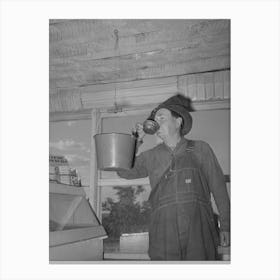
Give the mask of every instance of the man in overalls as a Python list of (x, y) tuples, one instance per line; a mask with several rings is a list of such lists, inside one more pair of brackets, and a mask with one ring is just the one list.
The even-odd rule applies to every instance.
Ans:
[[(164, 141), (152, 149), (144, 152), (137, 156), (132, 169), (118, 171), (118, 175), (127, 179), (143, 178), (149, 176), (151, 187), (151, 191), (149, 199), (152, 209), (149, 231), (149, 255), (152, 260), (217, 260), (217, 245), (229, 246), (230, 240), (230, 205), (223, 173), (219, 164), (210, 146), (202, 141), (187, 140), (184, 136), (192, 129), (192, 118), (189, 112), (189, 102), (183, 95), (177, 95), (168, 99), (152, 111), (150, 118), (155, 120), (160, 126), (156, 134)], [(210, 199), (210, 193), (213, 194), (220, 216), (220, 232), (218, 232)], [(140, 141), (144, 137), (143, 126), (138, 123), (136, 127)]]

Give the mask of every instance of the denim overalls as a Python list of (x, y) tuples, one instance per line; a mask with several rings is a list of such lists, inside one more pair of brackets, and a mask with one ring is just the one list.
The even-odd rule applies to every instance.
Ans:
[(202, 141), (195, 141), (182, 138), (173, 151), (164, 144), (160, 144), (154, 148), (141, 154), (137, 157), (133, 168), (129, 170), (118, 171), (119, 176), (129, 179), (140, 178), (149, 176), (151, 187), (151, 191), (149, 199), (152, 209), (151, 219), (149, 229), (149, 255), (152, 260), (215, 260), (217, 257), (217, 248), (219, 240), (218, 233), (210, 200), (210, 192), (213, 193), (214, 198), (220, 213), (221, 228), (229, 231), (229, 200), (222, 170), (213, 152), (208, 144)]
[(203, 174), (196, 156), (193, 150), (193, 142), (189, 140), (186, 148), (183, 152), (178, 150), (170, 151), (171, 155), (171, 161), (169, 166), (163, 174), (157, 184), (152, 190), (149, 198), (153, 211), (151, 216), (151, 220), (149, 232), (149, 255), (152, 260), (216, 260), (216, 250), (218, 243), (218, 232), (215, 223), (210, 198), (210, 193), (205, 176)]

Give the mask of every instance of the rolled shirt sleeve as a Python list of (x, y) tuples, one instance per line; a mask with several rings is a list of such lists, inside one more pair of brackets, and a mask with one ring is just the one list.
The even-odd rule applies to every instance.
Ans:
[(133, 167), (130, 169), (122, 169), (117, 171), (117, 173), (121, 178), (130, 179), (144, 178), (148, 176), (147, 163), (146, 157), (146, 152), (144, 152), (135, 158), (135, 159)]

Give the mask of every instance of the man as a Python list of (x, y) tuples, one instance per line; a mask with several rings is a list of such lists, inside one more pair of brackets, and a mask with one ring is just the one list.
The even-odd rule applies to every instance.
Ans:
[[(156, 135), (164, 141), (152, 149), (141, 153), (136, 159), (132, 169), (118, 171), (119, 176), (129, 179), (141, 178), (149, 176), (151, 187), (151, 191), (149, 199), (152, 209), (151, 220), (149, 230), (149, 255), (152, 260), (217, 260), (217, 245), (229, 246), (230, 240), (229, 234), (230, 228), (230, 211), (229, 200), (224, 179), (224, 175), (212, 150), (208, 144), (202, 141), (187, 140), (184, 136), (192, 129), (192, 118), (189, 112), (189, 100), (181, 95), (175, 95), (164, 102), (153, 110), (149, 119), (153, 119), (160, 125)], [(210, 199), (210, 193), (212, 193), (218, 208), (220, 216), (220, 239), (216, 225)], [(136, 128), (141, 142), (145, 134), (142, 125), (137, 124)]]

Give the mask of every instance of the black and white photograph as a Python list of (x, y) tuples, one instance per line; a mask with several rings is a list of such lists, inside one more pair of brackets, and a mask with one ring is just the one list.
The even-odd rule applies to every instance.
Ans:
[(49, 45), (50, 135), (49, 173), (50, 195), (49, 199), (50, 261), (216, 261), (230, 261), (230, 19), (151, 19), (147, 20), (133, 19), (106, 20), (90, 19), (50, 19), (49, 24)]
[(280, 191), (279, 187), (280, 151), (280, 2), (276, 0), (214, 1), (194, 0), (130, 0), (55, 0), (1, 0), (0, 5), (0, 241), (0, 279), (11, 280), (23, 279), (106, 280), (186, 280), (253, 280), (279, 280), (280, 244)]

